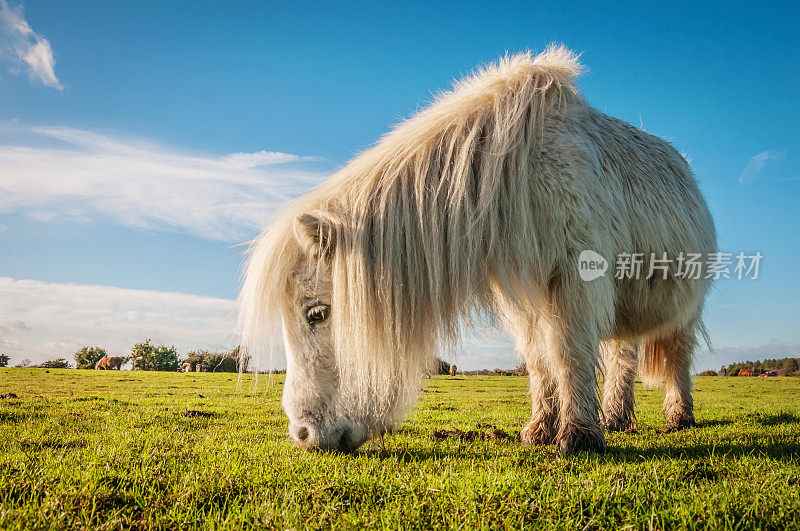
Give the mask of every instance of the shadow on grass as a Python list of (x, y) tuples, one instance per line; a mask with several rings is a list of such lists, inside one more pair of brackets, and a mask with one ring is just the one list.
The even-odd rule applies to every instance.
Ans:
[(432, 410), (447, 411), (454, 411), (458, 409), (455, 406), (448, 404), (439, 403), (436, 403), (428, 405), (428, 408)]
[(758, 415), (755, 421), (764, 426), (776, 426), (786, 424), (791, 424), (800, 423), (800, 416), (797, 415), (790, 412), (781, 412), (777, 414)]
[[(718, 442), (706, 444), (682, 444), (677, 441), (664, 441), (668, 444), (646, 447), (631, 445), (609, 445), (604, 454), (589, 454), (581, 452), (567, 459), (592, 457), (598, 463), (627, 463), (664, 460), (692, 460), (713, 456), (725, 456), (729, 458), (756, 457), (795, 462), (800, 458), (800, 442), (771, 442), (767, 443), (757, 440), (738, 442), (722, 439)], [(438, 446), (431, 448), (370, 448), (357, 453), (384, 460), (393, 459), (404, 463), (425, 461), (446, 458), (468, 460), (493, 460), (497, 458), (492, 443), (465, 443), (461, 442), (456, 446)], [(543, 445), (531, 448), (532, 456), (560, 459), (560, 454), (554, 445)], [(502, 444), (520, 445), (519, 441), (509, 440)]]
[(25, 422), (32, 420), (43, 418), (42, 414), (37, 412), (35, 413), (29, 413), (9, 411), (0, 411), (0, 424), (6, 423), (11, 424), (15, 424)]
[(104, 407), (106, 408), (114, 406), (133, 406), (136, 405), (130, 402), (111, 397), (102, 397), (94, 395), (89, 396), (72, 398), (68, 401), (73, 403), (78, 402), (96, 402), (98, 407)]
[(753, 456), (778, 460), (795, 461), (800, 457), (800, 443), (794, 441), (790, 442), (774, 442), (766, 443), (756, 440), (737, 442), (722, 439), (715, 443), (661, 445), (653, 447), (643, 448), (632, 446), (609, 446), (603, 458), (613, 462), (638, 462), (655, 459), (693, 459), (715, 455), (736, 458)]
[(719, 420), (701, 420), (696, 423), (695, 428), (709, 428), (714, 427), (727, 426), (733, 424), (733, 420), (724, 419)]
[(25, 449), (35, 450), (56, 449), (81, 449), (87, 447), (87, 442), (80, 440), (63, 441), (47, 440), (42, 441), (24, 441), (20, 442), (21, 447)]
[(492, 460), (496, 459), (496, 454), (488, 452), (484, 446), (473, 446), (469, 444), (465, 444), (460, 448), (449, 448), (445, 447), (437, 448), (374, 448), (358, 451), (355, 455), (359, 454), (384, 460), (395, 460), (401, 463), (411, 463), (438, 460), (445, 458), (471, 460)]

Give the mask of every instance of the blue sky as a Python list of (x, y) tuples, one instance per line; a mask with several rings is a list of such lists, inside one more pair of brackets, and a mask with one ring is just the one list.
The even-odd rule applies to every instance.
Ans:
[[(716, 358), (701, 355), (697, 366), (717, 366), (730, 359), (800, 352), (800, 293), (797, 203), (800, 195), (799, 7), (797, 3), (758, 5), (673, 3), (656, 9), (635, 1), (610, 7), (592, 3), (538, 3), (337, 4), (195, 2), (181, 5), (162, 2), (2, 2), (0, 22), (0, 278), (0, 351), (36, 359), (70, 354), (79, 344), (103, 342), (120, 352), (145, 336), (183, 348), (229, 346), (232, 305), (241, 261), (235, 244), (247, 240), (282, 202), (324, 178), (459, 76), (507, 51), (538, 50), (555, 41), (580, 52), (589, 70), (580, 83), (585, 96), (595, 107), (670, 140), (689, 157), (717, 222), (721, 249), (764, 254), (758, 281), (719, 281), (708, 304), (707, 317), (718, 352)], [(508, 343), (491, 337), (474, 345), (463, 366), (513, 366)]]

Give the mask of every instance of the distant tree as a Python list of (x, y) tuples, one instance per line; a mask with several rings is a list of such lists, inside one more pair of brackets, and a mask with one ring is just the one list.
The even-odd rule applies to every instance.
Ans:
[(10, 359), (8, 355), (2, 354), (0, 354), (0, 367), (7, 367), (8, 363)]
[[(197, 364), (200, 364), (204, 372), (239, 372), (240, 359), (239, 352), (239, 347), (227, 352), (217, 352), (205, 350), (198, 350), (190, 352), (187, 356), (185, 362), (190, 364), (190, 371), (196, 371)], [(247, 371), (249, 364), (249, 357), (246, 357), (243, 361), (242, 373)]]
[(54, 360), (49, 360), (37, 366), (40, 368), (55, 368), (72, 369), (71, 364), (64, 358), (58, 358)]
[(525, 362), (520, 362), (522, 363), (518, 364), (514, 371), (517, 376), (526, 376), (528, 375), (528, 371), (527, 366)]
[(94, 369), (97, 362), (107, 354), (105, 349), (97, 347), (84, 346), (76, 352), (74, 356), (76, 363), (76, 369)]
[(796, 376), (800, 375), (800, 365), (797, 358), (785, 358), (782, 362), (779, 372), (784, 372), (786, 376)]
[(161, 371), (171, 372), (178, 371), (181, 363), (176, 348), (173, 346), (168, 347), (164, 345), (156, 346), (152, 344), (149, 338), (145, 342), (134, 345), (130, 356), (132, 364), (134, 370)]
[(230, 356), (237, 360), (237, 370), (241, 367), (241, 372), (245, 373), (248, 372), (249, 366), (251, 359), (250, 355), (245, 354), (243, 357), (239, 345), (230, 351)]
[(438, 357), (435, 359), (434, 374), (441, 375), (449, 375), (450, 367), (451, 364)]
[(782, 375), (793, 376), (800, 376), (800, 359), (791, 357), (778, 359), (767, 359), (760, 361), (748, 361), (734, 363), (730, 364), (727, 369), (727, 376), (737, 376), (743, 369), (748, 369), (754, 377), (766, 372), (775, 371)]
[(698, 374), (698, 376), (717, 376), (717, 372), (709, 369), (710, 370), (706, 370)]
[(26, 359), (21, 360), (21, 362), (16, 366), (19, 367), (31, 367), (32, 365), (32, 363), (30, 359), (24, 358)]

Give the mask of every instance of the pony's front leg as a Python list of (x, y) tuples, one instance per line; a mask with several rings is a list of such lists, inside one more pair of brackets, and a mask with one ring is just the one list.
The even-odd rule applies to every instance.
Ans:
[(587, 282), (565, 276), (551, 283), (551, 314), (546, 320), (550, 327), (546, 335), (548, 346), (546, 356), (556, 383), (559, 402), (559, 427), (555, 442), (564, 456), (579, 451), (605, 451), (605, 441), (599, 421), (599, 403), (597, 393), (596, 370), (599, 364), (599, 338), (605, 335), (610, 326), (613, 309), (613, 287), (603, 279)]
[(634, 401), (634, 385), (637, 369), (637, 345), (629, 342), (613, 340), (604, 343), (601, 348), (603, 355), (604, 377), (602, 407), (604, 427), (609, 431), (625, 431), (632, 428), (635, 424)]
[[(536, 323), (537, 319), (536, 313), (520, 311), (505, 302), (502, 308), (506, 327), (514, 337), (518, 354), (522, 357), (528, 370), (528, 378), (531, 396), (531, 419), (519, 434), (523, 445), (548, 444), (554, 443), (558, 429), (558, 394), (556, 390), (556, 383), (550, 371), (550, 367), (543, 355), (547, 346)], [(498, 300), (503, 301), (502, 297), (498, 295)]]
[(524, 445), (550, 444), (554, 442), (558, 427), (558, 399), (556, 382), (552, 375), (550, 365), (545, 355), (547, 344), (545, 333), (548, 328), (540, 326), (540, 315), (534, 310), (509, 303), (500, 289), (496, 289), (495, 295), (500, 313), (506, 328), (514, 338), (517, 352), (525, 362), (529, 377), (529, 385), (532, 402), (532, 415), (530, 421), (520, 432), (521, 440)]
[(525, 354), (526, 364), (529, 375), (530, 392), (532, 400), (532, 416), (526, 427), (520, 433), (523, 445), (549, 444), (554, 443), (558, 428), (558, 398), (555, 381), (550, 373), (549, 369), (540, 356), (535, 350), (529, 348)]
[(559, 428), (556, 438), (556, 443), (564, 456), (579, 451), (594, 451), (601, 452), (605, 450), (605, 441), (599, 422), (599, 404), (596, 391), (596, 380), (595, 371), (599, 357), (598, 344), (595, 335), (566, 331), (564, 337), (554, 345), (553, 351), (557, 377), (557, 390), (559, 398)]

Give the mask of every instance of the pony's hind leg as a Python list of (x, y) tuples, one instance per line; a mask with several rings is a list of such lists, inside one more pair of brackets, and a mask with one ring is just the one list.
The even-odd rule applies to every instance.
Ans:
[(657, 382), (662, 375), (665, 380), (665, 397), (663, 405), (663, 409), (666, 416), (666, 426), (668, 431), (679, 430), (694, 426), (693, 403), (691, 392), (691, 369), (692, 355), (696, 342), (694, 327), (689, 327), (678, 331), (666, 337), (651, 339), (643, 342), (641, 353), (640, 370), (644, 378), (652, 382)]
[(627, 431), (635, 426), (634, 400), (634, 385), (637, 368), (637, 345), (632, 342), (613, 340), (602, 343), (601, 350), (603, 358), (604, 376), (602, 406), (602, 418), (604, 427), (609, 431)]
[(666, 391), (663, 406), (666, 417), (666, 427), (668, 431), (673, 431), (693, 427), (695, 423), (693, 412), (693, 401), (691, 393), (691, 372), (692, 355), (696, 342), (694, 331), (683, 330), (675, 334), (669, 339), (664, 341)]

